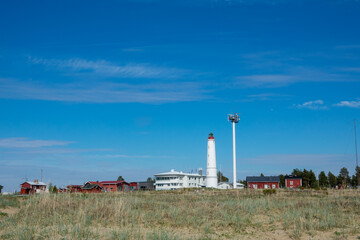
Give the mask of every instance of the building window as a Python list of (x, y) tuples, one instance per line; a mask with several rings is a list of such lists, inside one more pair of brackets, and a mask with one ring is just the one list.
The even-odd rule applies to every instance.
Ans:
[(290, 185), (293, 185), (293, 181), (290, 181)]

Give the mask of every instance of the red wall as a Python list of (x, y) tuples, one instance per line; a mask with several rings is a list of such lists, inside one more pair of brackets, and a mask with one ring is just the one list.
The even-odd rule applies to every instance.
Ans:
[(86, 193), (101, 193), (101, 190), (103, 189), (99, 188), (92, 188), (91, 190), (87, 189), (83, 189), (83, 192)]
[(254, 185), (256, 184), (257, 185), (257, 189), (265, 189), (265, 185), (268, 185), (268, 188), (273, 188), (273, 183), (275, 186), (275, 188), (279, 188), (279, 182), (249, 182), (248, 184), (248, 188), (250, 189), (254, 189)]
[(117, 192), (117, 190), (118, 186), (115, 184), (106, 184), (102, 183), (103, 187), (103, 190), (107, 192)]
[[(285, 187), (288, 188), (297, 188), (302, 186), (302, 179), (285, 179)], [(291, 180), (293, 184), (292, 185), (290, 184)]]

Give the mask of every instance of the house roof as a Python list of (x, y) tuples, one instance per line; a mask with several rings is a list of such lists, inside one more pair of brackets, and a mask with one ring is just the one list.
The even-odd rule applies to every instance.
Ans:
[(285, 179), (302, 179), (302, 177), (301, 176), (291, 175), (287, 175), (286, 174)]
[(204, 176), (205, 178), (205, 175), (201, 175), (197, 173), (187, 173), (176, 171), (172, 169), (170, 172), (168, 172), (156, 174), (153, 176), (160, 176), (175, 175), (186, 176), (184, 175), (189, 176), (195, 176), (199, 177), (200, 176)]
[(96, 187), (98, 187), (102, 188), (103, 187), (98, 184), (93, 184), (89, 182), (88, 182), (81, 188), (87, 190), (88, 190), (92, 189)]
[(248, 176), (247, 178), (246, 176), (246, 181), (249, 182), (280, 182), (279, 176)]
[(24, 185), (22, 184), (27, 183), (31, 185), (43, 186), (47, 186), (47, 184), (43, 182), (37, 182), (27, 181), (23, 183), (20, 185)]
[(108, 185), (112, 184), (113, 185), (122, 184), (130, 184), (125, 181), (103, 181), (99, 183)]

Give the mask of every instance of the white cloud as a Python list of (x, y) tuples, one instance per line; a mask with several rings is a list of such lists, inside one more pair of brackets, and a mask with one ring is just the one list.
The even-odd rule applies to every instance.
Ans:
[(296, 82), (296, 79), (292, 76), (288, 75), (272, 74), (274, 75), (269, 74), (271, 75), (257, 75), (241, 76), (237, 77), (238, 83), (240, 85), (242, 85), (248, 87), (278, 87), (290, 84), (291, 83)]
[(246, 100), (244, 101), (246, 102), (257, 101), (261, 101), (274, 100), (272, 101), (280, 100), (284, 100), (288, 99), (292, 97), (291, 95), (283, 94), (266, 93), (262, 93), (260, 94), (256, 94), (248, 95)]
[(110, 77), (133, 78), (176, 78), (184, 75), (190, 71), (187, 70), (175, 68), (172, 68), (153, 66), (149, 64), (137, 64), (131, 63), (123, 65), (120, 65), (103, 60), (92, 61), (84, 59), (77, 58), (64, 60), (57, 59), (53, 59), (33, 58), (29, 57), (29, 62), (33, 64), (39, 64), (44, 65), (50, 67), (54, 67), (58, 69), (70, 70), (76, 72), (81, 72), (88, 71), (91, 73), (103, 76)]
[(2, 138), (4, 139), (0, 139), (0, 147), (3, 148), (36, 148), (41, 147), (58, 146), (62, 146), (70, 144), (71, 142), (66, 141), (48, 140), (30, 140), (26, 138)]
[(336, 104), (334, 104), (334, 106), (343, 107), (356, 108), (360, 108), (360, 99), (353, 101), (342, 101)]
[(297, 108), (302, 109), (304, 108), (309, 109), (316, 110), (327, 109), (327, 108), (324, 104), (323, 100), (317, 100), (313, 101), (309, 101), (302, 104), (300, 104), (296, 105)]
[(55, 101), (76, 102), (107, 103), (135, 103), (153, 103), (176, 102), (196, 101), (208, 98), (205, 94), (207, 92), (200, 83), (190, 82), (155, 83), (135, 84), (108, 82), (92, 83), (86, 82), (78, 82), (70, 84), (57, 84), (47, 85), (31, 82), (18, 81), (9, 79), (0, 79), (0, 98), (11, 99), (29, 99)]

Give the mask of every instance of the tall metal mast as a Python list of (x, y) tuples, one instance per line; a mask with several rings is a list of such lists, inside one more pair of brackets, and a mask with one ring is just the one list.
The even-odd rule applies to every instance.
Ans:
[(358, 167), (358, 159), (357, 146), (357, 142), (356, 127), (356, 119), (354, 119), (354, 124), (355, 138), (355, 143), (356, 157), (356, 167)]
[(236, 175), (236, 153), (235, 136), (235, 124), (239, 122), (240, 119), (237, 113), (233, 114), (229, 114), (228, 116), (228, 120), (232, 122), (233, 130), (233, 188), (235, 189), (237, 188)]
[(358, 172), (359, 167), (358, 163), (358, 159), (357, 144), (356, 126), (356, 119), (354, 119), (354, 123), (355, 139), (355, 149), (356, 157), (356, 161), (355, 176), (357, 176), (357, 185), (359, 188), (360, 184), (360, 174)]

